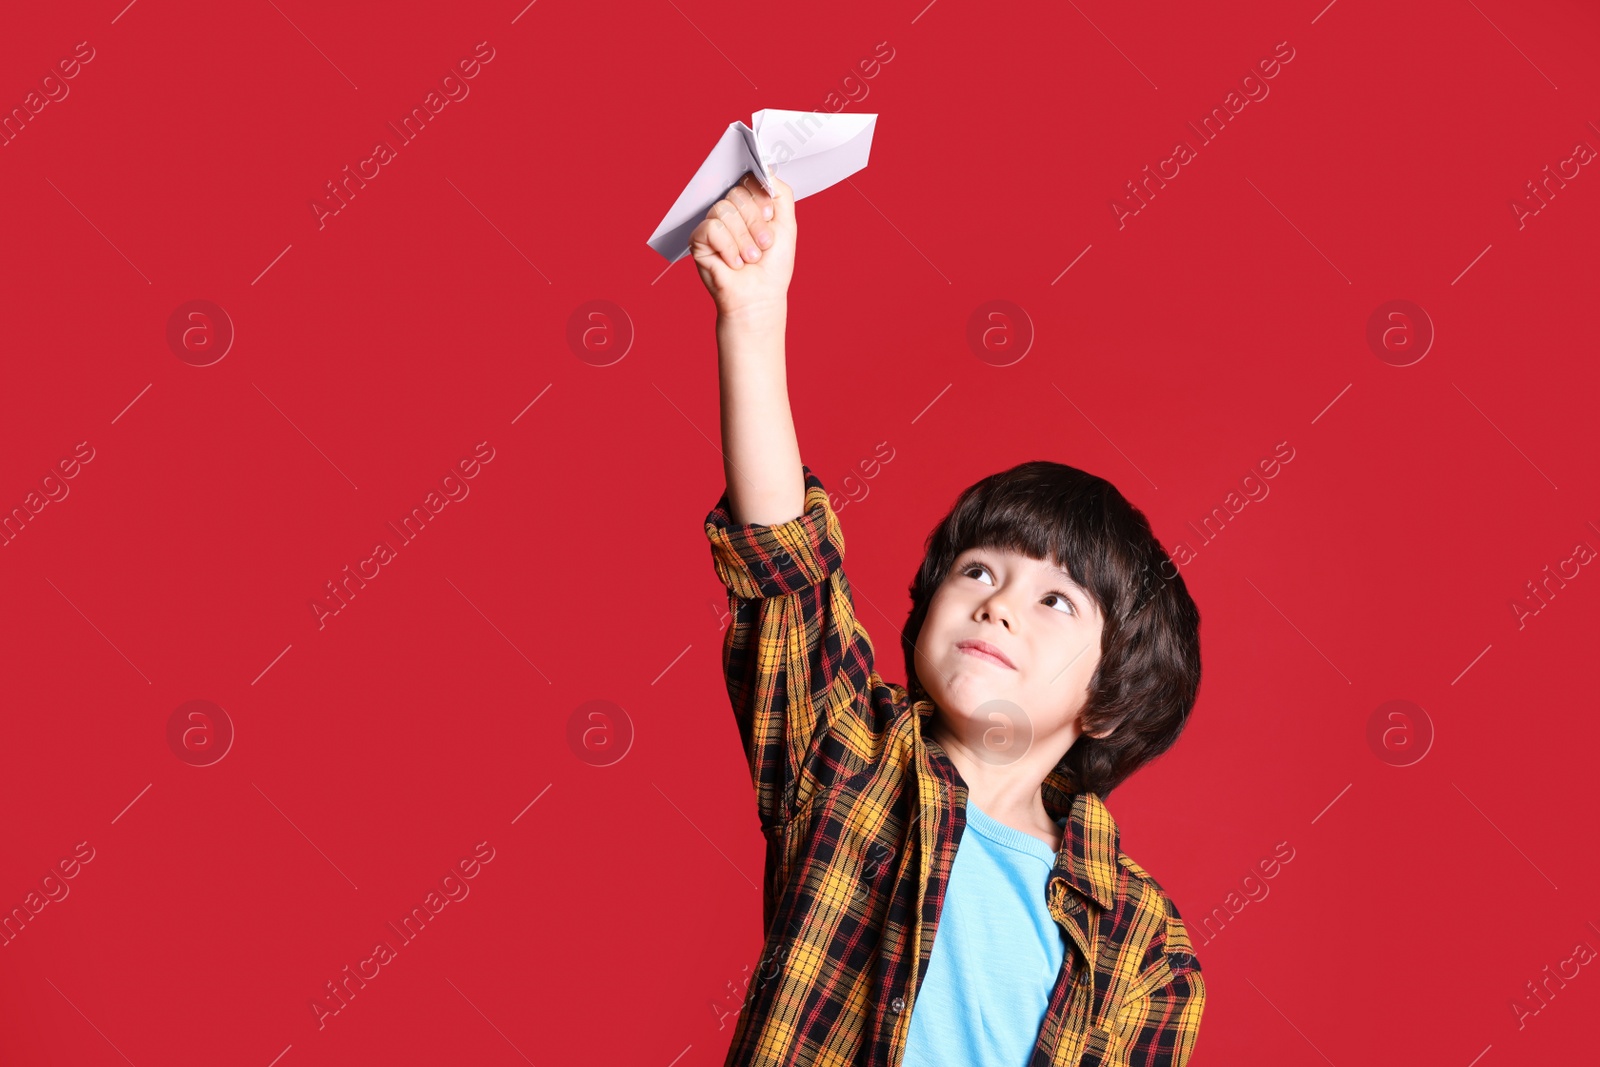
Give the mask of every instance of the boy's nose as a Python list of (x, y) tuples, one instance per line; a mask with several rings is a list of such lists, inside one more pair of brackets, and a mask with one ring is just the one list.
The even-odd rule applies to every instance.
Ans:
[(990, 601), (983, 606), (980, 617), (985, 620), (995, 621), (1002, 625), (1009, 631), (1012, 628), (1009, 613), (1000, 602)]

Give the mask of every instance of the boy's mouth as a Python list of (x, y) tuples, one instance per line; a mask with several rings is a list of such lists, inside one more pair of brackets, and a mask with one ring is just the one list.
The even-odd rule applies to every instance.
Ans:
[(974, 639), (968, 639), (957, 642), (955, 647), (962, 652), (992, 662), (1010, 669), (1015, 670), (1015, 666), (1001, 650), (985, 641)]

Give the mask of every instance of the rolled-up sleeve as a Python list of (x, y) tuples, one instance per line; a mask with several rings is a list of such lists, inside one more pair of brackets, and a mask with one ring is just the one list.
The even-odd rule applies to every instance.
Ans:
[(805, 512), (790, 521), (771, 525), (733, 523), (726, 492), (704, 522), (716, 574), (729, 593), (730, 617), (722, 649), (725, 680), (749, 766), (763, 830), (785, 826), (819, 791), (839, 776), (862, 768), (870, 744), (862, 734), (864, 702), (874, 683), (872, 643), (856, 618), (852, 593), (843, 566), (845, 544), (840, 526), (821, 481), (805, 467)]

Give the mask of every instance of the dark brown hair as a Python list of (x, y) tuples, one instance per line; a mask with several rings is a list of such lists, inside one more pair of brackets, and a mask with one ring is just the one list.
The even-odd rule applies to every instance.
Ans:
[[(1108, 793), (1140, 767), (1168, 750), (1180, 735), (1195, 702), (1200, 679), (1199, 612), (1177, 568), (1152, 532), (1146, 516), (1105, 479), (1059, 463), (1033, 460), (984, 478), (962, 492), (951, 510), (927, 537), (924, 559), (909, 588), (912, 608), (901, 638), (911, 700), (929, 698), (917, 677), (915, 647), (933, 595), (962, 551), (979, 547), (1009, 549), (1065, 567), (1087, 590), (1104, 620), (1100, 661), (1090, 681), (1080, 723), (1081, 735), (1058, 765), (1076, 792)], [(1104, 738), (1087, 736), (1110, 731)]]

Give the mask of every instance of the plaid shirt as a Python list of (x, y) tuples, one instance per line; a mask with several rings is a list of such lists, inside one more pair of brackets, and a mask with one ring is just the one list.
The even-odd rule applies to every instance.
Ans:
[[(752, 777), (766, 849), (763, 902), (764, 946), (732, 1036), (725, 1067), (804, 1064), (898, 1067), (904, 1051), (913, 1003), (928, 966), (952, 865), (964, 832), (967, 786), (929, 731), (932, 702), (908, 703), (906, 689), (878, 677), (871, 642), (855, 616), (839, 522), (820, 480), (806, 467), (805, 513), (786, 523), (736, 525), (725, 494), (705, 520), (715, 571), (730, 593), (730, 617), (723, 649), (725, 678)], [(1043, 783), (1043, 803), (1053, 820), (1067, 815), (1064, 837), (1046, 888), (1048, 907), (1069, 941), (1028, 1067), (1184, 1065), (1193, 1051), (1204, 1006), (1204, 980), (1181, 917), (1158, 883), (1118, 847), (1118, 828), (1096, 793), (1071, 794), (1058, 766)]]

